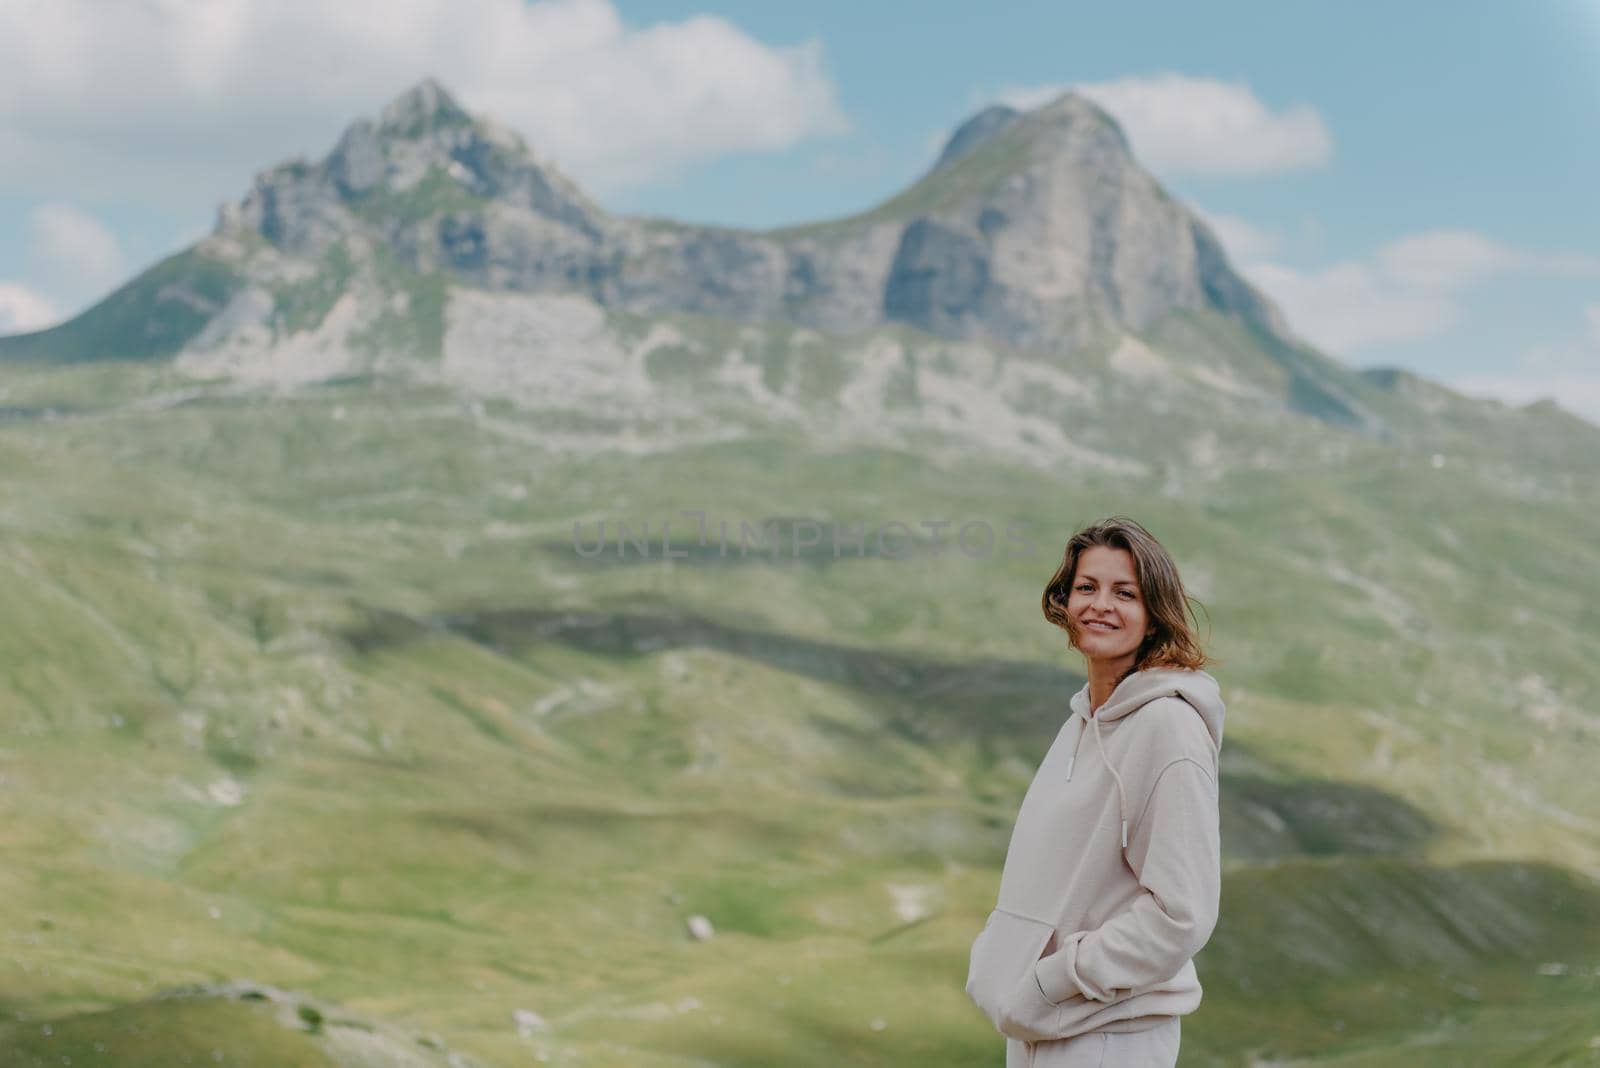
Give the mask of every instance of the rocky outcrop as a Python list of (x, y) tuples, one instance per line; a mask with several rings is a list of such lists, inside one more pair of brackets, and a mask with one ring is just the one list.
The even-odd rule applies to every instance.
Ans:
[[(540, 282), (541, 272), (529, 260), (526, 227), (516, 227), (516, 220), (536, 219), (568, 242), (592, 245), (602, 242), (606, 216), (574, 183), (534, 156), (518, 135), (492, 122), (471, 118), (435, 81), (427, 80), (390, 103), (376, 123), (361, 119), (346, 130), (331, 153), (318, 164), (295, 160), (261, 173), (245, 197), (220, 211), (217, 233), (256, 233), (287, 254), (316, 259), (338, 242), (357, 234), (375, 237), (392, 248), (407, 265), (419, 270), (454, 269), (467, 281), (485, 282), (490, 264), (501, 259), (521, 266), (507, 280)], [(506, 234), (493, 225), (497, 217), (506, 221)]]

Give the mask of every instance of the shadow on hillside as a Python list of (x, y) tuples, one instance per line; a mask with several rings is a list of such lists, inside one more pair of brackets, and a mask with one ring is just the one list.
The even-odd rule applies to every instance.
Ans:
[(908, 652), (853, 646), (725, 623), (691, 613), (663, 611), (583, 612), (528, 609), (442, 615), (422, 620), (385, 610), (369, 610), (368, 626), (341, 636), (362, 655), (408, 643), (430, 634), (454, 634), (509, 656), (539, 644), (557, 643), (592, 654), (621, 657), (651, 655), (666, 649), (695, 647), (713, 649), (798, 675), (851, 689), (881, 706), (887, 728), (918, 742), (935, 743), (974, 738), (1002, 738), (1024, 743), (1040, 742), (1040, 753), (1068, 715), (1067, 700), (1084, 682), (1082, 674), (1030, 661), (989, 658), (955, 660)]
[[(1029, 763), (1038, 761), (1068, 715), (1068, 699), (1084, 682), (1082, 674), (1036, 662), (987, 657), (956, 659), (831, 642), (727, 623), (679, 611), (587, 612), (528, 609), (448, 614), (421, 620), (385, 610), (369, 610), (367, 626), (343, 636), (359, 654), (400, 646), (432, 634), (452, 634), (511, 657), (540, 644), (556, 643), (591, 654), (620, 657), (653, 655), (667, 649), (708, 648), (853, 691), (877, 707), (882, 729), (925, 746), (974, 740), (991, 759), (1007, 750)], [(1231, 859), (1264, 860), (1293, 856), (1418, 854), (1440, 830), (1435, 821), (1401, 797), (1368, 785), (1276, 774), (1272, 763), (1236, 739), (1226, 742), (1221, 803), (1224, 850)], [(869, 748), (877, 739), (873, 731), (862, 727), (857, 743)], [(818, 721), (817, 730), (846, 730), (843, 724)]]
[(0, 424), (8, 422), (22, 422), (48, 420), (79, 414), (79, 409), (68, 406), (30, 407), (0, 406)]
[(139, 1068), (164, 1068), (180, 1064), (322, 1065), (328, 1068), (354, 1068), (358, 1065), (401, 1064), (423, 1068), (462, 1064), (463, 1060), (434, 1038), (413, 1036), (373, 1018), (359, 1018), (333, 1004), (272, 987), (248, 988), (249, 984), (227, 983), (215, 989), (175, 988), (108, 1008), (51, 1017), (47, 1025), (0, 1018), (0, 1062), (10, 1068), (31, 1068), (77, 1063), (100, 1063)]
[[(1322, 779), (1274, 779), (1254, 774), (1230, 774), (1225, 770), (1222, 777), (1221, 817), (1224, 854), (1231, 859), (1259, 861), (1298, 855), (1422, 855), (1429, 841), (1442, 830), (1427, 814), (1397, 795), (1367, 785)], [(1227, 741), (1224, 750), (1249, 750), (1237, 741)]]
[(1589, 965), (1600, 953), (1600, 884), (1579, 873), (1541, 862), (1483, 860), (1444, 866), (1413, 858), (1354, 857), (1338, 859), (1294, 858), (1275, 865), (1242, 867), (1224, 875), (1222, 910), (1214, 935), (1194, 961), (1205, 985), (1206, 1008), (1185, 1022), (1184, 1043), (1198, 1063), (1254, 1063), (1305, 1057), (1355, 1064), (1512, 1066), (1592, 1063), (1596, 978)]

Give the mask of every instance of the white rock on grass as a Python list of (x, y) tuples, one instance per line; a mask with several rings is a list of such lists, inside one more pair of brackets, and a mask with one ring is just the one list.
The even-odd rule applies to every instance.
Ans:
[(885, 886), (894, 901), (894, 909), (897, 916), (903, 922), (910, 923), (930, 914), (932, 910), (930, 904), (935, 888), (927, 885), (899, 884), (890, 883)]
[(207, 796), (217, 804), (232, 807), (242, 804), (245, 796), (245, 789), (243, 785), (231, 777), (227, 777), (210, 782), (207, 787)]
[(1111, 369), (1127, 377), (1144, 381), (1168, 379), (1172, 372), (1170, 365), (1162, 356), (1132, 336), (1125, 336), (1108, 359)]

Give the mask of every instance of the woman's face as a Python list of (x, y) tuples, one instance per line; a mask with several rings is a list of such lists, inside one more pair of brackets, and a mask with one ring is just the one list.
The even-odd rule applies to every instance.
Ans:
[(1079, 555), (1069, 594), (1066, 610), (1076, 632), (1076, 645), (1086, 658), (1114, 664), (1124, 659), (1131, 665), (1140, 644), (1153, 629), (1149, 624), (1132, 556), (1127, 550), (1092, 545)]

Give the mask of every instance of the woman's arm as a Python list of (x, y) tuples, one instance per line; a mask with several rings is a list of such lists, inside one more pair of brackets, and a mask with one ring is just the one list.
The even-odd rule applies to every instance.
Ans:
[(1166, 765), (1159, 774), (1142, 817), (1130, 832), (1127, 858), (1144, 891), (1096, 930), (1074, 932), (1063, 939), (1059, 950), (1037, 961), (1036, 974), (1040, 990), (1049, 1001), (1059, 1003), (1076, 994), (1095, 1001), (1114, 1002), (1132, 989), (1169, 979), (1208, 941), (1216, 923), (1220, 899), (1220, 840), (1217, 784), (1210, 770), (1192, 758), (1182, 756)]

